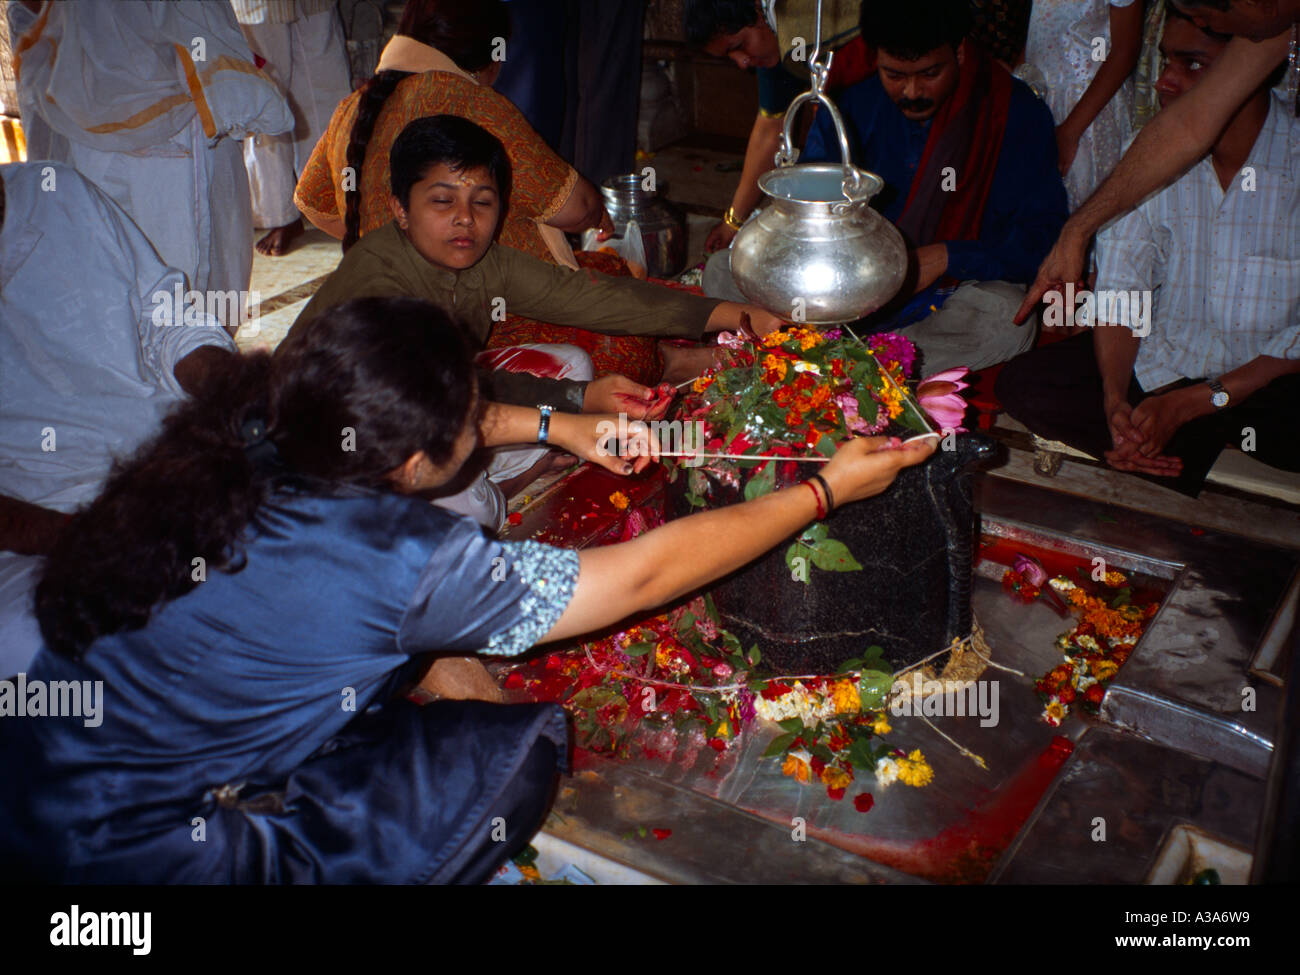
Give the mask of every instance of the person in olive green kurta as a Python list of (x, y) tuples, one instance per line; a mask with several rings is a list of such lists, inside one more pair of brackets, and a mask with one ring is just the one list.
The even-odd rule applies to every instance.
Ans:
[[(748, 314), (752, 329), (762, 335), (781, 325), (780, 320), (758, 307), (718, 301), (627, 278), (617, 278), (548, 264), (522, 252), (496, 244), (493, 239), (509, 193), (509, 161), (498, 141), (478, 126), (456, 116), (435, 116), (411, 122), (394, 143), (390, 155), (393, 222), (359, 239), (299, 316), (282, 346), (291, 347), (324, 309), (356, 297), (402, 295), (426, 299), (453, 315), (479, 347), (486, 340), (494, 317), (499, 321), (505, 312), (604, 333), (699, 338), (707, 331), (742, 327), (742, 315)], [(547, 404), (566, 412), (629, 412), (629, 405), (643, 404), (643, 416), (654, 397), (651, 391), (624, 377), (605, 377), (590, 384), (497, 371), (480, 374), (485, 392), (495, 401), (521, 405)]]

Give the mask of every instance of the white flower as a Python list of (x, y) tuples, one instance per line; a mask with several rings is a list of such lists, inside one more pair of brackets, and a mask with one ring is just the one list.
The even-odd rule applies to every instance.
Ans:
[(793, 369), (797, 372), (808, 372), (819, 376), (821, 375), (819, 366), (817, 364), (801, 360), (794, 361)]
[(898, 778), (898, 764), (892, 757), (885, 757), (878, 760), (875, 770), (877, 785), (882, 788), (886, 788)]
[(1094, 652), (1101, 652), (1101, 648), (1095, 638), (1090, 635), (1085, 635), (1077, 636), (1076, 640), (1079, 646), (1087, 650)]
[(1062, 577), (1049, 579), (1049, 585), (1055, 590), (1059, 592), (1066, 592), (1078, 588), (1075, 583)]

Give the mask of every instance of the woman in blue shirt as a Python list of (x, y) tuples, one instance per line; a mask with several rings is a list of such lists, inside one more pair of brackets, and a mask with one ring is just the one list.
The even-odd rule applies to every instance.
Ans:
[[(563, 713), (555, 705), (444, 701), (420, 707), (394, 695), (437, 653), (519, 654), (539, 641), (569, 638), (678, 597), (751, 559), (808, 523), (830, 501), (818, 484), (673, 522), (631, 542), (581, 553), (486, 537), (475, 523), (409, 495), (447, 486), (479, 443), (517, 442), (539, 411), (480, 406), (470, 356), (457, 328), (435, 306), (403, 297), (353, 300), (326, 313), (307, 341), (283, 356), (242, 358), (168, 419), (160, 436), (116, 471), (97, 500), (74, 517), (49, 559), (36, 604), (45, 644), (18, 691), (23, 710), (0, 709), (0, 773), (14, 784), (0, 799), (0, 858), (16, 876), (64, 882), (479, 882), (525, 843), (541, 822), (568, 742)], [(925, 459), (932, 446), (881, 451), (879, 441), (852, 441), (822, 471), (832, 497), (840, 503), (880, 492), (902, 466)], [(42, 716), (76, 691), (97, 703), (94, 716)]]

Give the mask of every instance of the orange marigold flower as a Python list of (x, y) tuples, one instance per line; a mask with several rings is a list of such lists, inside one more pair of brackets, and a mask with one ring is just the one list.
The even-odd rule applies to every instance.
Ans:
[(630, 503), (629, 499), (622, 491), (617, 491), (609, 496), (609, 500), (617, 510), (622, 511), (627, 509)]
[(833, 765), (824, 767), (820, 777), (821, 781), (831, 789), (845, 789), (853, 780), (852, 775), (843, 769)]
[(806, 784), (811, 781), (811, 769), (808, 763), (794, 753), (789, 753), (782, 767), (783, 775), (792, 776), (799, 782)]

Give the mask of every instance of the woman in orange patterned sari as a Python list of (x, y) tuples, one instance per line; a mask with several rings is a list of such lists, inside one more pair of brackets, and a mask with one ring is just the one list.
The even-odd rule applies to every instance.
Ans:
[[(575, 255), (563, 234), (595, 227), (613, 231), (599, 191), (549, 148), (512, 103), (492, 89), (509, 32), (508, 14), (501, 0), (409, 0), (397, 34), (384, 49), (375, 77), (339, 104), (302, 173), (295, 192), (295, 205), (319, 228), (342, 240), (345, 250), (361, 236), (390, 222), (388, 153), (399, 132), (415, 118), (451, 113), (472, 120), (502, 140), (510, 159), (514, 179), (509, 210), (501, 224), (500, 243), (575, 269), (583, 267), (613, 274), (627, 274), (623, 261), (604, 254)], [(507, 316), (493, 331), (489, 348), (535, 343), (570, 343), (588, 351), (597, 374), (619, 372), (641, 383), (654, 384), (662, 369), (653, 339), (637, 337), (614, 337)]]

